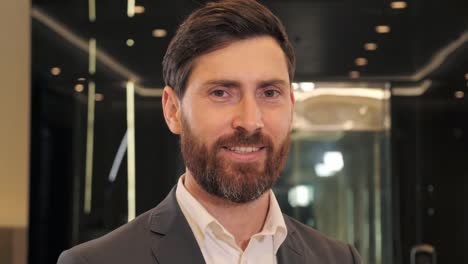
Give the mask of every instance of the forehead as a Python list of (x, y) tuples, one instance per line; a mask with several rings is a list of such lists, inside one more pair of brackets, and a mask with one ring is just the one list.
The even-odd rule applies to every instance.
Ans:
[(264, 80), (276, 79), (283, 80), (287, 83), (290, 83), (286, 58), (284, 53), (276, 41), (272, 37), (262, 36), (233, 42), (227, 46), (203, 55), (195, 59), (192, 70), (187, 82), (187, 93), (191, 87), (198, 87), (208, 80), (235, 80), (242, 84), (247, 84)]

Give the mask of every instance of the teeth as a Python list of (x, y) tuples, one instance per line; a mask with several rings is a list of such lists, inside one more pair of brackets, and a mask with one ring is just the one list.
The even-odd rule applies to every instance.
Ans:
[(229, 148), (229, 150), (239, 153), (246, 153), (258, 151), (261, 148), (253, 147), (233, 147)]

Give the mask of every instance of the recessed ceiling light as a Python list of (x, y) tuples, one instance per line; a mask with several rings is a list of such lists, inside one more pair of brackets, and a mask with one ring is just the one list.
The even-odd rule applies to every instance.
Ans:
[(370, 43), (365, 43), (364, 45), (364, 49), (368, 51), (373, 51), (377, 49), (378, 47), (378, 45), (377, 44), (373, 42), (368, 42)]
[(368, 64), (368, 62), (366, 58), (360, 57), (355, 59), (355, 64), (358, 66), (364, 66)]
[(84, 90), (84, 86), (81, 84), (77, 84), (74, 86), (74, 90), (77, 92), (82, 92)]
[(135, 14), (141, 14), (145, 12), (145, 7), (140, 5), (138, 5), (134, 7), (134, 10)]
[(455, 97), (459, 99), (465, 98), (464, 97), (464, 92), (462, 91), (456, 91), (455, 93)]
[(60, 75), (61, 71), (62, 70), (58, 67), (52, 67), (50, 71), (52, 75), (56, 76)]
[(95, 96), (95, 100), (98, 101), (103, 101), (104, 99), (104, 95), (100, 93), (96, 93)]
[(390, 5), (392, 9), (403, 9), (407, 7), (407, 3), (404, 1), (392, 1)]
[(379, 25), (375, 27), (376, 32), (382, 34), (389, 33), (391, 30), (389, 26), (387, 25)]
[(152, 35), (157, 38), (162, 38), (166, 36), (167, 36), (167, 31), (164, 29), (155, 29), (152, 31)]
[(86, 81), (86, 78), (82, 77), (81, 77), (77, 79), (78, 81), (82, 82)]
[(135, 43), (136, 42), (132, 39), (127, 39), (126, 44), (127, 46), (132, 47)]
[(357, 71), (350, 71), (349, 73), (349, 77), (353, 79), (356, 79), (360, 77), (360, 73)]

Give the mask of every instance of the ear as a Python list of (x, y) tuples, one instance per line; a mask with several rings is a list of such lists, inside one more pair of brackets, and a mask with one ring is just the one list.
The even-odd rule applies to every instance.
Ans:
[(162, 102), (163, 111), (165, 120), (171, 132), (175, 134), (181, 134), (180, 105), (180, 101), (174, 90), (170, 86), (166, 86), (163, 91)]
[(290, 87), (290, 92), (291, 108), (291, 123), (293, 120), (295, 109), (295, 101), (296, 103), (294, 92), (292, 87)]

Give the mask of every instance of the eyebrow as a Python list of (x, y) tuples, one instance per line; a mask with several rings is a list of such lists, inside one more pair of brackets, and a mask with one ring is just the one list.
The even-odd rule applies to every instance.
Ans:
[[(225, 80), (221, 79), (219, 80), (210, 80), (203, 83), (203, 86), (211, 86), (215, 85), (218, 86), (233, 87), (231, 88), (237, 87), (241, 87), (242, 85), (239, 81), (231, 80)], [(263, 88), (273, 85), (282, 86), (288, 87), (289, 85), (287, 81), (280, 79), (269, 79), (271, 80), (266, 80), (258, 82), (257, 85), (258, 87)]]

